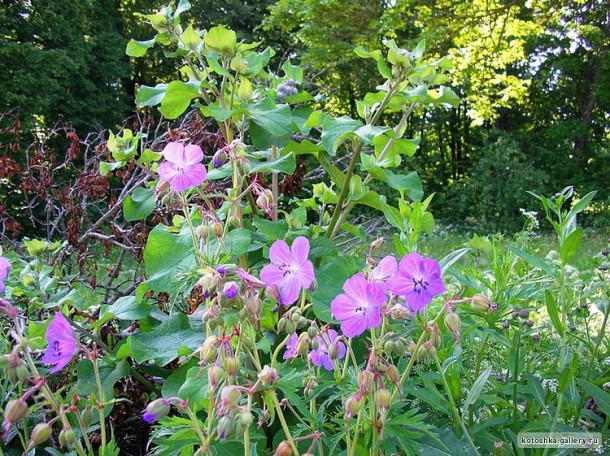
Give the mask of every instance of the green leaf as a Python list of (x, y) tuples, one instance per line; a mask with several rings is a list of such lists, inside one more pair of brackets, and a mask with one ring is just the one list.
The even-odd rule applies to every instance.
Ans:
[(192, 239), (190, 233), (177, 234), (173, 234), (167, 231), (169, 227), (162, 225), (158, 225), (150, 232), (144, 252), (144, 258), (145, 272), (147, 279), (146, 283), (149, 288), (155, 291), (172, 291), (171, 285), (179, 272), (196, 267), (196, 262), (193, 248)]
[(402, 231), (406, 231), (407, 227), (405, 223), (405, 219), (401, 215), (399, 210), (387, 204), (385, 195), (380, 197), (380, 202), (382, 210), (388, 222), (393, 226), (397, 228)]
[(564, 330), (563, 325), (560, 318), (557, 304), (555, 298), (550, 290), (546, 289), (545, 292), (545, 301), (548, 313), (552, 323), (555, 328), (562, 337)]
[(183, 384), (180, 388), (178, 394), (179, 397), (187, 401), (191, 406), (200, 403), (201, 401), (209, 398), (208, 376), (207, 371), (202, 370), (200, 366), (194, 366), (189, 369)]
[(197, 49), (202, 40), (198, 33), (195, 30), (191, 23), (183, 33), (180, 38), (185, 47), (192, 50)]
[(357, 129), (363, 126), (362, 122), (353, 119), (347, 116), (344, 116), (336, 119), (331, 116), (329, 116), (324, 119), (322, 127), (323, 128), (323, 132), (321, 136), (322, 145), (327, 152), (334, 157), (338, 148), (341, 144), (349, 135), (354, 133)]
[(423, 188), (422, 183), (416, 171), (414, 171), (406, 175), (396, 174), (389, 170), (384, 170), (388, 185), (414, 201), (418, 201), (422, 199), (423, 195)]
[(599, 409), (606, 417), (610, 416), (610, 402), (608, 393), (591, 383), (583, 379), (577, 379), (578, 384), (590, 395), (592, 396)]
[(236, 33), (234, 31), (230, 30), (223, 26), (218, 26), (210, 29), (204, 36), (204, 42), (206, 47), (213, 52), (217, 52), (222, 55), (228, 57), (232, 57), (235, 53), (237, 41)]
[(290, 153), (273, 160), (265, 161), (251, 164), (250, 174), (256, 173), (269, 172), (290, 174), (294, 173), (296, 166), (296, 162), (294, 154)]
[(254, 146), (259, 149), (263, 150), (267, 149), (273, 145), (282, 146), (286, 144), (290, 139), (292, 131), (292, 122), (290, 108), (288, 105), (280, 105), (276, 107), (271, 99), (267, 98), (250, 108), (250, 133)]
[(528, 386), (532, 395), (538, 403), (543, 410), (550, 416), (549, 410), (547, 408), (545, 401), (546, 396), (543, 388), (541, 384), (539, 379), (535, 377), (532, 373), (528, 371), (527, 373), (528, 381)]
[(319, 151), (324, 150), (323, 147), (308, 140), (304, 140), (300, 142), (290, 141), (282, 150), (282, 154), (291, 152), (297, 155), (304, 154), (308, 154), (317, 155)]
[(251, 242), (251, 232), (244, 228), (238, 228), (234, 229), (227, 234), (224, 239), (224, 251), (231, 256), (238, 257), (248, 252)]
[(451, 266), (455, 263), (464, 255), (471, 250), (468, 248), (462, 248), (448, 254), (444, 258), (439, 261), (441, 268), (441, 272), (444, 273), (451, 268)]
[(205, 333), (200, 330), (195, 330), (191, 328), (188, 317), (183, 314), (176, 314), (171, 316), (152, 331), (134, 335), (131, 339), (131, 345), (133, 357), (139, 364), (149, 360), (153, 360), (162, 367), (178, 357), (180, 349), (184, 347), (192, 351), (196, 349), (205, 339)]
[(288, 225), (285, 220), (277, 221), (273, 221), (262, 219), (258, 217), (254, 217), (252, 224), (259, 230), (259, 232), (266, 237), (268, 241), (273, 241), (284, 238), (288, 231)]
[(150, 315), (151, 307), (147, 302), (137, 302), (135, 296), (124, 296), (116, 300), (115, 303), (108, 307), (106, 311), (111, 313), (116, 318), (120, 320), (138, 320)]
[(592, 191), (576, 202), (572, 208), (568, 213), (565, 220), (570, 220), (576, 215), (584, 210), (595, 196), (598, 191)]
[(131, 57), (141, 57), (145, 55), (146, 51), (150, 48), (154, 46), (156, 40), (154, 38), (149, 40), (143, 41), (138, 41), (131, 39), (128, 43), (126, 49), (126, 54)]
[[(105, 359), (97, 361), (105, 401), (114, 398), (113, 390), (114, 386), (119, 380), (128, 376), (130, 371), (130, 367), (127, 360), (122, 360), (116, 364), (112, 362), (108, 364)], [(74, 387), (74, 393), (85, 397), (93, 392), (98, 398), (99, 395), (92, 362), (88, 360), (81, 360), (76, 367), (78, 381)]]
[(330, 310), (330, 304), (335, 297), (343, 292), (343, 286), (344, 282), (359, 270), (353, 257), (339, 256), (325, 264), (316, 271), (316, 278), (318, 282), (318, 289), (313, 295), (313, 309), (315, 316), (325, 323), (329, 322), (332, 318)]
[(557, 274), (556, 270), (553, 266), (548, 264), (541, 260), (528, 253), (521, 250), (515, 247), (509, 245), (506, 247), (516, 255), (532, 265), (544, 271), (552, 277), (555, 278)]
[(120, 162), (100, 162), (99, 168), (100, 170), (100, 175), (105, 176), (107, 176), (112, 170), (120, 168), (123, 164), (123, 163), (119, 161)]
[(144, 219), (152, 213), (156, 207), (156, 202), (153, 197), (154, 189), (147, 189), (140, 187), (135, 189), (131, 195), (128, 195), (123, 204), (123, 211), (125, 220), (130, 222)]
[(139, 106), (153, 106), (157, 105), (161, 103), (165, 95), (168, 85), (169, 84), (158, 84), (154, 87), (147, 86), (141, 85), (136, 96), (136, 104)]
[(187, 83), (180, 81), (171, 81), (168, 86), (164, 97), (161, 103), (159, 110), (167, 119), (174, 119), (180, 116), (189, 107), (191, 100), (199, 96), (198, 84), (195, 81)]
[(464, 402), (462, 407), (463, 413), (461, 414), (465, 417), (469, 407), (472, 405), (475, 405), (477, 400), (481, 394), (487, 382), (492, 370), (492, 367), (488, 367), (485, 371), (480, 374), (473, 384)]
[(392, 75), (391, 71), (387, 65), (380, 50), (368, 51), (361, 46), (359, 46), (354, 49), (354, 51), (359, 57), (366, 58), (370, 58), (376, 61), (378, 70), (379, 72), (384, 78), (391, 79)]
[(561, 260), (564, 265), (568, 262), (577, 251), (580, 244), (583, 232), (583, 228), (577, 228), (565, 239), (563, 244), (561, 248), (560, 255)]
[(310, 246), (310, 258), (320, 258), (328, 256), (335, 256), (339, 254), (337, 248), (333, 242), (328, 237), (322, 236), (311, 241)]

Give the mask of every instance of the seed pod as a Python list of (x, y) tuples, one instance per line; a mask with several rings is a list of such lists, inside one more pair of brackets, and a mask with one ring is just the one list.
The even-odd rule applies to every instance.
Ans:
[(222, 236), (224, 229), (223, 224), (218, 221), (217, 221), (213, 223), (211, 229), (212, 233), (218, 238), (220, 238)]
[(292, 448), (290, 444), (287, 440), (283, 440), (278, 446), (274, 454), (274, 456), (292, 456), (293, 453)]
[(491, 300), (481, 293), (476, 293), (471, 299), (471, 307), (475, 310), (482, 312), (488, 311), (492, 309), (492, 304)]
[(262, 370), (258, 375), (258, 377), (264, 385), (268, 385), (270, 386), (276, 383), (279, 378), (279, 375), (276, 369), (269, 366), (265, 365)]
[(217, 431), (218, 437), (221, 439), (225, 439), (229, 437), (235, 428), (235, 423), (232, 417), (225, 415), (220, 418), (218, 422)]
[(18, 422), (26, 416), (28, 411), (28, 406), (26, 402), (21, 398), (15, 399), (8, 402), (5, 408), (5, 422), (12, 424), (14, 424)]
[(301, 314), (300, 311), (296, 310), (293, 313), (292, 311), (291, 317), (290, 317), (293, 323), (297, 324), (301, 318)]
[(455, 333), (460, 331), (461, 325), (461, 321), (458, 315), (454, 313), (451, 313), (446, 316), (444, 321), (445, 325), (451, 332)]
[(354, 416), (358, 414), (362, 409), (364, 404), (364, 400), (360, 395), (356, 394), (357, 395), (350, 396), (347, 400), (345, 406), (345, 416), (347, 420)]
[(252, 425), (254, 418), (251, 412), (242, 412), (239, 416), (239, 420), (241, 425), (244, 428), (248, 428)]
[(317, 328), (314, 326), (310, 326), (307, 331), (309, 338), (313, 339), (317, 336), (319, 332)]
[(359, 386), (360, 390), (363, 394), (368, 394), (372, 389), (374, 385), (374, 374), (369, 371), (361, 371), (358, 375)]
[(375, 402), (378, 408), (383, 409), (388, 409), (391, 403), (392, 394), (389, 390), (385, 388), (381, 388), (375, 392)]
[(52, 429), (50, 425), (46, 422), (42, 422), (37, 424), (33, 429), (28, 444), (27, 450), (28, 452), (35, 447), (43, 443), (48, 440), (52, 433)]
[(71, 428), (67, 428), (69, 429), (63, 429), (60, 433), (60, 443), (62, 440), (61, 434), (63, 433), (63, 436), (64, 446), (71, 447), (73, 446), (76, 441), (75, 431)]
[(384, 350), (386, 354), (391, 355), (394, 350), (395, 346), (395, 344), (393, 340), (387, 340), (384, 344)]
[(209, 386), (213, 389), (221, 382), (224, 377), (225, 373), (221, 367), (217, 365), (211, 365), (208, 370), (208, 382)]
[(209, 235), (210, 229), (207, 225), (201, 225), (196, 228), (196, 234), (198, 239), (207, 239), (208, 235)]
[(408, 350), (408, 342), (403, 338), (399, 338), (395, 340), (394, 341), (394, 352), (400, 356), (405, 356)]
[(222, 405), (228, 410), (232, 410), (236, 408), (241, 398), (242, 394), (236, 386), (230, 385), (229, 386), (225, 386), (221, 389), (220, 396)]
[(87, 406), (88, 407), (85, 407), (81, 413), (81, 420), (86, 430), (93, 419), (93, 413), (91, 408)]
[(223, 365), (227, 374), (231, 376), (235, 376), (236, 375), (238, 371), (240, 366), (240, 362), (238, 358), (233, 356), (229, 357), (225, 357), (223, 361)]
[(385, 374), (387, 376), (391, 383), (395, 384), (398, 383), (399, 379), (399, 373), (397, 367), (391, 364), (389, 366), (388, 364)]
[(328, 355), (331, 360), (335, 360), (339, 358), (340, 350), (338, 344), (337, 344), (333, 342), (330, 347), (328, 351)]

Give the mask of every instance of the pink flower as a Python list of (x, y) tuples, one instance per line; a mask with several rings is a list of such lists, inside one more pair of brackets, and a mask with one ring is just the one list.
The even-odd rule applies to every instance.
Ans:
[(232, 281), (225, 283), (225, 284), (223, 288), (223, 292), (225, 296), (229, 299), (233, 298), (238, 293), (239, 289), (236, 282)]
[(425, 306), (431, 302), (434, 296), (441, 294), (445, 292), (445, 287), (441, 275), (440, 265), (436, 260), (422, 257), (416, 253), (411, 253), (404, 256), (400, 262), (399, 266), (399, 270), (388, 283), (390, 289), (394, 294), (404, 296), (407, 303), (412, 310), (417, 311), (421, 311)]
[[(3, 282), (8, 278), (10, 272), (11, 266), (10, 262), (5, 258), (4, 257), (0, 257), (0, 292), (3, 292), (5, 290), (5, 286)], [(0, 248), (0, 252), (1, 254), (1, 250)]]
[(331, 349), (336, 350), (336, 355), (335, 359), (344, 359), (346, 352), (346, 346), (341, 342), (336, 342), (338, 335), (337, 331), (330, 329), (315, 337), (318, 343), (318, 348), (310, 352), (309, 357), (313, 364), (319, 367), (323, 367), (327, 370), (331, 371), (334, 370), (333, 360), (330, 355)]
[(203, 153), (200, 147), (195, 145), (189, 145), (185, 147), (181, 143), (175, 142), (169, 142), (163, 150), (162, 153), (166, 160), (159, 165), (158, 172), (161, 179), (169, 183), (173, 190), (177, 191), (181, 191), (201, 185), (206, 179), (207, 174), (205, 166), (201, 162), (203, 158)]
[(77, 351), (78, 347), (78, 343), (71, 328), (69, 323), (62, 313), (57, 312), (53, 320), (49, 325), (46, 332), (46, 338), (48, 347), (42, 358), (42, 363), (55, 366), (50, 371), (51, 374), (57, 372), (66, 366), (71, 360)]
[(386, 294), (390, 293), (387, 283), (398, 270), (398, 264), (396, 259), (393, 256), (389, 255), (382, 259), (379, 263), (376, 268), (371, 271), (369, 276), (369, 280), (380, 284)]
[(271, 263), (263, 268), (261, 272), (261, 279), (268, 286), (276, 285), (280, 293), (280, 303), (284, 305), (290, 305), (298, 300), (301, 289), (309, 287), (315, 278), (313, 264), (308, 260), (308, 256), (310, 248), (309, 241), (304, 236), (299, 236), (294, 241), (290, 249), (284, 240), (279, 240), (273, 243), (270, 249), (270, 257)]
[(235, 272), (243, 281), (247, 283), (250, 288), (261, 288), (265, 286), (265, 283), (258, 279), (241, 268), (236, 268)]
[(331, 311), (334, 317), (341, 321), (341, 331), (348, 337), (353, 337), (361, 334), (368, 328), (373, 328), (377, 326), (381, 323), (380, 309), (386, 301), (386, 297), (382, 287), (377, 282), (368, 282), (364, 276), (360, 273), (355, 275), (346, 281), (343, 287), (345, 293), (337, 296), (331, 303)]
[(298, 354), (297, 351), (297, 347), (298, 339), (299, 339), (296, 333), (293, 333), (289, 339), (286, 345), (286, 349), (283, 355), (283, 359), (285, 360), (293, 358), (296, 358)]

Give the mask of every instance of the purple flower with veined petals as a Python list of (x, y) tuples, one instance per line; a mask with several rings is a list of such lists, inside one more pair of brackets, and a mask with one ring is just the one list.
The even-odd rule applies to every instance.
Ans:
[(302, 236), (298, 236), (294, 241), (290, 249), (284, 240), (279, 240), (273, 243), (270, 249), (270, 257), (271, 263), (263, 268), (260, 275), (263, 282), (268, 286), (276, 285), (280, 293), (280, 303), (284, 305), (290, 305), (297, 301), (302, 288), (307, 289), (315, 279), (313, 264), (308, 259), (310, 247), (308, 239)]
[(205, 181), (207, 176), (207, 172), (205, 167), (201, 162), (203, 158), (203, 153), (200, 147), (196, 145), (191, 145), (185, 146), (177, 142), (169, 142), (161, 152), (166, 160), (159, 165), (158, 169), (158, 173), (161, 179), (169, 183), (173, 190), (177, 191), (181, 191), (201, 185)]
[(390, 291), (387, 285), (388, 282), (397, 271), (398, 269), (398, 264), (396, 259), (393, 256), (389, 255), (385, 257), (378, 263), (377, 267), (372, 270), (369, 275), (369, 280), (380, 284), (386, 294), (390, 294)]
[(338, 351), (338, 355), (336, 359), (344, 359), (346, 352), (346, 346), (341, 342), (336, 342), (338, 335), (337, 331), (330, 329), (315, 337), (318, 343), (318, 348), (310, 352), (309, 358), (313, 364), (319, 367), (323, 367), (327, 370), (331, 371), (334, 370), (334, 364), (329, 354), (332, 345), (337, 343)]
[(57, 372), (65, 367), (72, 359), (78, 349), (78, 343), (71, 328), (69, 323), (62, 313), (57, 312), (53, 320), (49, 325), (46, 332), (46, 338), (48, 346), (42, 358), (43, 363), (49, 365), (54, 365), (49, 374)]
[[(10, 262), (5, 258), (4, 257), (0, 257), (0, 292), (4, 292), (5, 288), (4, 282), (8, 277), (10, 272), (11, 266)], [(0, 248), (0, 250), (0, 255), (2, 252)]]
[(360, 335), (368, 328), (373, 328), (378, 326), (381, 322), (380, 309), (386, 301), (386, 296), (381, 285), (375, 282), (368, 282), (363, 274), (358, 273), (346, 281), (343, 287), (345, 293), (337, 296), (331, 303), (331, 310), (333, 317), (341, 321), (341, 329), (345, 336), (352, 337)]
[(436, 260), (422, 257), (416, 253), (411, 253), (404, 256), (400, 262), (398, 271), (388, 283), (390, 289), (394, 294), (404, 296), (407, 303), (412, 310), (421, 312), (425, 306), (431, 302), (434, 296), (441, 294), (445, 292), (445, 287), (441, 275), (440, 265)]
[(286, 349), (283, 355), (283, 359), (285, 360), (293, 358), (295, 358), (298, 356), (297, 351), (297, 344), (299, 339), (296, 333), (293, 333), (286, 344)]

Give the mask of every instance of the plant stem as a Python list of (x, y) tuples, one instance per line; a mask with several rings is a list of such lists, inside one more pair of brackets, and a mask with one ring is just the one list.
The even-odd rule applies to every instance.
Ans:
[(97, 387), (98, 388), (99, 402), (97, 406), (100, 422), (101, 443), (100, 452), (100, 456), (104, 456), (106, 449), (106, 434), (104, 410), (105, 401), (103, 388), (101, 382), (99, 371), (97, 364), (96, 359), (91, 359), (92, 364)]
[[(480, 373), (480, 369), (483, 356), (486, 346), (486, 344), (489, 338), (489, 333), (486, 333), (481, 346), (476, 362), (474, 378), (478, 380)], [(469, 411), (469, 425), (472, 426), (473, 424), (473, 417), (474, 413), (472, 405), (470, 406)]]
[(288, 427), (275, 391), (276, 390), (271, 390), (271, 395), (274, 405), (276, 409), (276, 412), (281, 424), (286, 437), (292, 449), (293, 453), (297, 456), (299, 456), (299, 453)]
[[(272, 174), (272, 188), (273, 202), (272, 206), (273, 214), (273, 218), (272, 216), (273, 221), (277, 221), (278, 213), (277, 214), (278, 206), (278, 199), (279, 195), (278, 182), (278, 175), (275, 171)], [(271, 157), (273, 161), (277, 158), (277, 149), (276, 145), (272, 145), (271, 150)]]
[(515, 434), (518, 434), (518, 418), (517, 395), (517, 391), (519, 359), (521, 339), (521, 333), (519, 332), (516, 336), (515, 362), (513, 372), (513, 420), (514, 430)]
[(467, 429), (461, 417), (454, 400), (443, 370), (437, 355), (434, 355), (434, 360), (447, 394), (454, 417), (457, 422), (462, 430), (466, 438), (477, 456), (481, 456)]
[(209, 453), (209, 446), (207, 441), (203, 434), (199, 421), (192, 411), (188, 405), (184, 409), (189, 417), (193, 425), (194, 430), (197, 435), (204, 450)]

